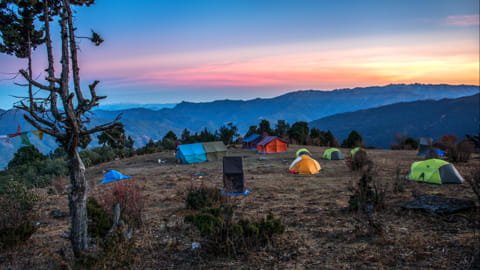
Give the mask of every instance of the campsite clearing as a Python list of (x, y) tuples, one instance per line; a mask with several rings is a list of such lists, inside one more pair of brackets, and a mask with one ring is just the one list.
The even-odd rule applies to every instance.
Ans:
[[(290, 145), (286, 153), (264, 155), (240, 147), (228, 149), (227, 156), (242, 156), (246, 189), (251, 191), (250, 195), (229, 197), (229, 202), (237, 206), (236, 216), (254, 219), (262, 218), (270, 212), (281, 219), (286, 228), (284, 233), (276, 237), (270, 245), (234, 258), (220, 257), (202, 252), (203, 239), (193, 226), (184, 222), (184, 216), (193, 211), (185, 209), (184, 201), (187, 190), (193, 186), (205, 185), (220, 189), (223, 185), (222, 160), (184, 165), (175, 164), (174, 152), (163, 152), (115, 161), (88, 168), (87, 175), (91, 196), (98, 196), (99, 192), (114, 183), (100, 184), (104, 171), (115, 170), (129, 176), (140, 186), (147, 197), (147, 203), (144, 215), (144, 225), (135, 235), (135, 246), (132, 250), (133, 269), (381, 269), (386, 268), (409, 269), (464, 269), (471, 265), (474, 252), (480, 248), (478, 221), (480, 217), (478, 208), (451, 215), (443, 216), (427, 212), (403, 209), (401, 204), (423, 194), (432, 194), (472, 200), (476, 197), (467, 183), (438, 185), (406, 180), (412, 162), (423, 160), (416, 151), (366, 150), (369, 157), (374, 163), (374, 178), (378, 186), (385, 189), (385, 208), (372, 213), (369, 218), (348, 210), (348, 200), (360, 177), (359, 173), (350, 171), (343, 160), (326, 160), (321, 158), (326, 147), (307, 147), (322, 168), (319, 174), (306, 176), (290, 174), (287, 170), (300, 146)], [(69, 229), (69, 218), (56, 219), (51, 216), (52, 211), (57, 209), (68, 212), (68, 201), (65, 187), (68, 183), (63, 179), (63, 185), (59, 182), (51, 188), (36, 190), (44, 198), (39, 208), (39, 229), (27, 243), (16, 248), (0, 253), (0, 265), (6, 269), (49, 269), (71, 259), (70, 242), (61, 236)], [(475, 155), (467, 164), (454, 164), (462, 176), (472, 167), (480, 165), (479, 155)], [(192, 250), (192, 243), (200, 243), (200, 249)], [(347, 157), (350, 149), (339, 148)], [(191, 176), (203, 172), (201, 178)], [(159, 165), (159, 159), (168, 161)]]

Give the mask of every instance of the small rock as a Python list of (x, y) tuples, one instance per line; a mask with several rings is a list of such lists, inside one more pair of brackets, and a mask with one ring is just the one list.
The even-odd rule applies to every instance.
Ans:
[(58, 210), (60, 209), (56, 209), (51, 212), (52, 217), (58, 219), (63, 218), (69, 216), (69, 213), (64, 211)]

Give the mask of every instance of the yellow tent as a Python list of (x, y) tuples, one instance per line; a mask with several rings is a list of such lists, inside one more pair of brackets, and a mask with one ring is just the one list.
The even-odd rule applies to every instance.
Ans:
[(293, 161), (289, 168), (289, 172), (305, 175), (306, 174), (318, 174), (321, 169), (321, 167), (319, 163), (308, 155), (307, 154), (303, 154)]

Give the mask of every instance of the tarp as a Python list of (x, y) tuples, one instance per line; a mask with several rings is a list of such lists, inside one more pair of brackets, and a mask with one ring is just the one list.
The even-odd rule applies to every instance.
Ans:
[(227, 149), (223, 142), (221, 141), (216, 141), (212, 142), (206, 142), (202, 143), (203, 146), (205, 150), (207, 159), (209, 161), (213, 161), (222, 159), (226, 154), (227, 153)]
[(115, 170), (109, 170), (106, 174), (105, 172), (104, 178), (100, 183), (102, 184), (116, 181), (126, 179), (131, 178), (131, 176), (126, 176)]
[(248, 137), (244, 139), (243, 138), (242, 144), (242, 148), (247, 149), (256, 149), (257, 145), (257, 144), (262, 138), (262, 136), (258, 134), (253, 134)]
[(420, 161), (412, 163), (409, 174), (408, 179), (416, 181), (421, 181), (425, 182), (438, 184), (449, 183), (460, 183), (464, 182), (463, 176), (461, 176), (453, 165), (445, 161), (438, 159), (429, 159), (424, 161)]
[(324, 159), (333, 160), (342, 160), (344, 159), (344, 155), (343, 154), (339, 149), (335, 148), (329, 148), (324, 151), (323, 157)]
[(275, 153), (282, 153), (287, 151), (287, 145), (286, 141), (275, 136), (265, 136), (261, 141), (257, 143), (257, 152), (260, 153), (264, 154)]
[(176, 158), (180, 160), (182, 164), (188, 164), (201, 162), (205, 162), (207, 161), (206, 152), (202, 144), (200, 143), (195, 143), (193, 144), (186, 144), (178, 145), (178, 148), (176, 152)]
[(293, 161), (289, 168), (289, 172), (295, 173), (303, 175), (312, 174), (318, 174), (321, 169), (321, 167), (319, 163), (308, 155), (306, 154), (302, 154)]
[(439, 214), (450, 214), (455, 213), (459, 211), (464, 210), (475, 207), (475, 203), (470, 200), (459, 199), (455, 198), (451, 198), (430, 194), (425, 194), (417, 197), (412, 200), (402, 204), (402, 207), (408, 209), (420, 209), (425, 210)]

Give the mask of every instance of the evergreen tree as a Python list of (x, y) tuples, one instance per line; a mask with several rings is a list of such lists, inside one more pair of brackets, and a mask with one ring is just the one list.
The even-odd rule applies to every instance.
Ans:
[(285, 120), (278, 120), (275, 127), (274, 134), (277, 136), (282, 137), (286, 136), (287, 132), (288, 131), (290, 127), (288, 123), (287, 124)]
[(270, 126), (270, 122), (268, 120), (264, 119), (259, 123), (258, 133), (259, 131), (260, 135), (262, 135), (266, 134), (267, 135), (273, 135), (273, 132)]
[(358, 147), (363, 145), (363, 142), (362, 138), (358, 132), (354, 130), (352, 130), (348, 136), (342, 143), (342, 147), (351, 148)]
[(287, 132), (288, 136), (299, 144), (303, 144), (304, 145), (306, 144), (306, 140), (309, 133), (309, 129), (308, 124), (307, 122), (299, 121), (300, 122), (295, 122), (292, 126)]
[(249, 129), (245, 135), (244, 138), (246, 138), (254, 134), (259, 134), (257, 127), (258, 126), (250, 126)]

